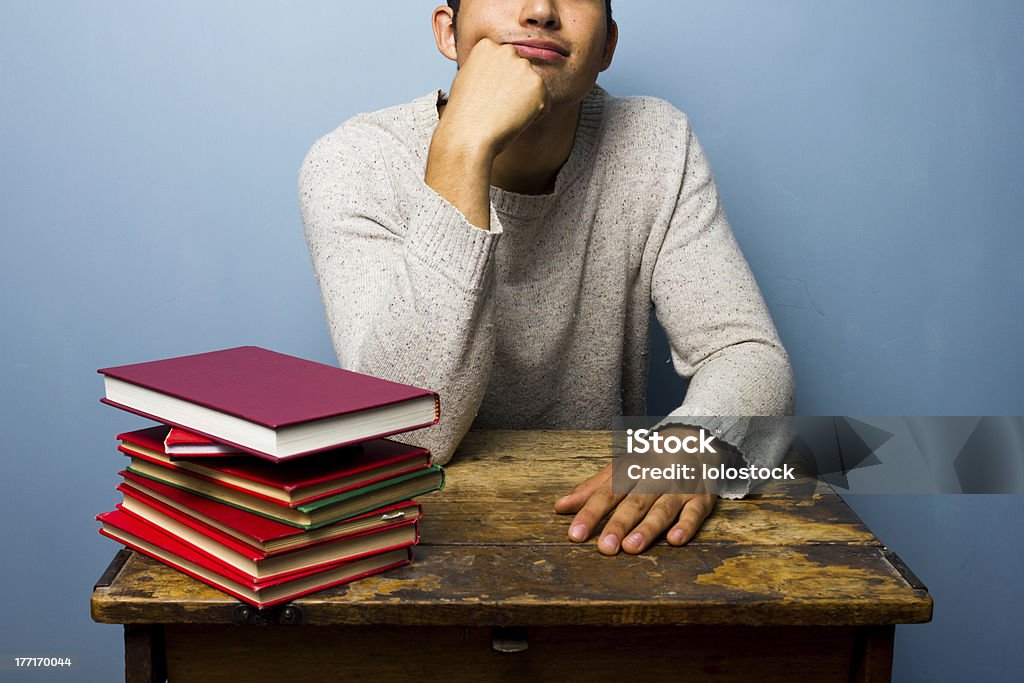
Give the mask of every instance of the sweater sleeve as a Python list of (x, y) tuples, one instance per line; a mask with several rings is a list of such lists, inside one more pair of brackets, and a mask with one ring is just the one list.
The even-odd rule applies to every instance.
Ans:
[(299, 177), (300, 207), (306, 238), (334, 347), (341, 367), (433, 390), (441, 396), (441, 419), (438, 425), (408, 434), (409, 441), (430, 449), (435, 464), (447, 463), (475, 416), (488, 382), (494, 350), (491, 256), (502, 230), (492, 210), (491, 232), (472, 227), (462, 214), (423, 182), (421, 164), (389, 134), (357, 118), (317, 142), (305, 158)]
[[(757, 420), (752, 416), (781, 416), (793, 413), (793, 381), (789, 361), (752, 274), (734, 238), (720, 202), (712, 172), (697, 140), (686, 124), (685, 165), (680, 192), (671, 222), (657, 253), (652, 282), (652, 297), (657, 317), (669, 340), (674, 368), (690, 384), (684, 401), (662, 424), (681, 424), (705, 428), (738, 452), (748, 466), (773, 466), (783, 459), (792, 438), (788, 420)], [(720, 495), (729, 498), (743, 497), (750, 491), (751, 481), (720, 481)]]

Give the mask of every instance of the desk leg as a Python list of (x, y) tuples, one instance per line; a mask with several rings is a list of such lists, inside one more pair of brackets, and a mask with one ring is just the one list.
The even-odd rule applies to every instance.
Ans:
[(163, 683), (167, 680), (164, 647), (163, 628), (158, 625), (140, 625), (130, 624), (124, 626), (125, 664), (125, 683)]
[(855, 652), (854, 657), (855, 675), (851, 680), (857, 683), (888, 683), (891, 679), (895, 625), (890, 625), (857, 628), (855, 639)]

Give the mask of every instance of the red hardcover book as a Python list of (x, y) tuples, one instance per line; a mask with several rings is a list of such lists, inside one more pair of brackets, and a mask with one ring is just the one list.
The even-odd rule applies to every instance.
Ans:
[(313, 571), (267, 581), (258, 581), (228, 566), (212, 560), (207, 556), (194, 550), (174, 537), (119, 510), (96, 516), (103, 525), (99, 532), (137, 551), (259, 608), (263, 608), (286, 602), (301, 596), (408, 564), (412, 558), (411, 546), (387, 551)]
[(177, 472), (181, 472), (280, 504), (294, 507), (425, 468), (431, 464), (428, 450), (384, 439), (376, 439), (354, 446), (328, 451), (289, 461), (273, 463), (245, 456), (202, 461), (172, 460), (165, 452), (163, 443), (169, 428), (161, 426), (119, 434), (116, 438), (122, 442), (118, 449), (127, 455), (140, 458)]
[(312, 530), (304, 530), (222, 503), (125, 471), (119, 472), (125, 481), (117, 487), (126, 496), (131, 495), (147, 501), (154, 500), (208, 528), (229, 536), (261, 553), (272, 555), (359, 533), (381, 529), (389, 526), (417, 521), (421, 516), (421, 506), (415, 501), (407, 501), (384, 507), (374, 511)]
[(309, 530), (352, 518), (396, 503), (409, 500), (444, 487), (445, 479), (443, 468), (432, 466), (307, 503), (294, 508), (231, 488), (133, 456), (128, 469), (132, 473), (154, 480), (291, 525)]
[(105, 403), (186, 430), (272, 460), (280, 460), (436, 424), (440, 414), (437, 393), (250, 346), (97, 370), (104, 375)]
[(164, 452), (173, 459), (180, 457), (189, 457), (196, 458), (217, 457), (237, 455), (243, 452), (234, 447), (217, 442), (197, 434), (179, 428), (170, 428), (164, 440)]
[(176, 538), (197, 552), (262, 582), (278, 578), (283, 579), (323, 569), (343, 561), (352, 561), (370, 555), (416, 544), (418, 540), (418, 523), (412, 521), (373, 531), (366, 531), (315, 545), (270, 556), (236, 540), (232, 537), (198, 523), (153, 499), (145, 500), (142, 495), (126, 493), (124, 502), (117, 505), (118, 509)]

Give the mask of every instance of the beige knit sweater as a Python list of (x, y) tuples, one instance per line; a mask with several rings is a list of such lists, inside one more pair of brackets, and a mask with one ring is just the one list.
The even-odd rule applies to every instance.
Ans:
[[(776, 463), (788, 444), (784, 433), (751, 429), (741, 416), (786, 414), (793, 408), (790, 366), (757, 286), (736, 244), (720, 203), (711, 170), (685, 116), (664, 101), (651, 98), (613, 98), (597, 86), (584, 103), (573, 148), (551, 195), (525, 196), (491, 188), (491, 232), (473, 226), (423, 181), (429, 145), (437, 122), (437, 91), (407, 104), (355, 117), (315, 143), (300, 173), (300, 205), (308, 243), (336, 353), (343, 367), (436, 390), (441, 395), (442, 417), (437, 427), (412, 433), (408, 439), (431, 449), (436, 463), (445, 464), (470, 426), (485, 428), (611, 428), (615, 415), (644, 415), (650, 307), (670, 339), (674, 369), (691, 383), (677, 414), (687, 424), (709, 426), (754, 465)], [(721, 493), (732, 498), (748, 490), (736, 482)]]

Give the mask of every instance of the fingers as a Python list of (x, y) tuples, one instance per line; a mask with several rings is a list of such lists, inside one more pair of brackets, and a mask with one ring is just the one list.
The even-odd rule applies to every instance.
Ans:
[[(634, 552), (639, 552), (645, 548), (655, 536), (661, 532), (674, 518), (680, 505), (676, 504), (674, 512), (671, 508), (674, 497), (654, 494), (640, 494), (630, 493), (617, 506), (614, 513), (602, 531), (598, 543), (598, 550), (607, 555), (617, 554), (625, 539), (626, 546)], [(661, 517), (667, 520), (655, 534), (648, 533), (648, 541), (644, 542), (643, 532), (638, 525), (645, 519), (657, 504), (658, 508), (652, 519), (652, 527), (656, 518)]]
[(625, 496), (621, 494), (617, 494), (612, 491), (610, 481), (605, 481), (602, 485), (592, 492), (578, 512), (571, 523), (568, 536), (572, 540), (578, 542), (586, 541), (596, 528), (598, 524), (611, 510), (616, 508)]
[(693, 496), (684, 504), (677, 523), (670, 529), (667, 535), (668, 542), (675, 546), (680, 546), (691, 540), (696, 534), (703, 522), (715, 507), (717, 496), (709, 494), (701, 494)]
[[(651, 506), (639, 524), (631, 527), (632, 531), (623, 539), (621, 546), (623, 551), (632, 554), (640, 553), (652, 544), (668, 528), (678, 519), (680, 509), (684, 507), (685, 496), (679, 495), (660, 495)], [(608, 532), (607, 526), (604, 533)]]
[(598, 550), (604, 554), (613, 555), (620, 549), (631, 554), (643, 552), (669, 528), (668, 539), (672, 545), (683, 545), (694, 537), (709, 514), (713, 511), (718, 496), (705, 494), (691, 495), (681, 494), (667, 495), (648, 495), (630, 494), (620, 502), (611, 518), (602, 531), (598, 544)]
[(609, 466), (576, 487), (573, 492), (555, 502), (555, 510), (560, 513), (577, 512), (570, 526), (569, 539), (580, 543), (590, 537), (601, 520), (610, 512), (615, 511), (602, 530), (597, 545), (599, 552), (612, 556), (622, 550), (631, 554), (643, 552), (668, 529), (667, 539), (670, 544), (679, 546), (691, 541), (715, 506), (718, 497), (712, 494), (615, 494), (611, 486), (611, 470)]
[(569, 514), (578, 512), (596, 490), (610, 480), (612, 471), (611, 465), (608, 465), (595, 475), (575, 487), (571, 493), (560, 498), (555, 502), (554, 509), (558, 514)]

